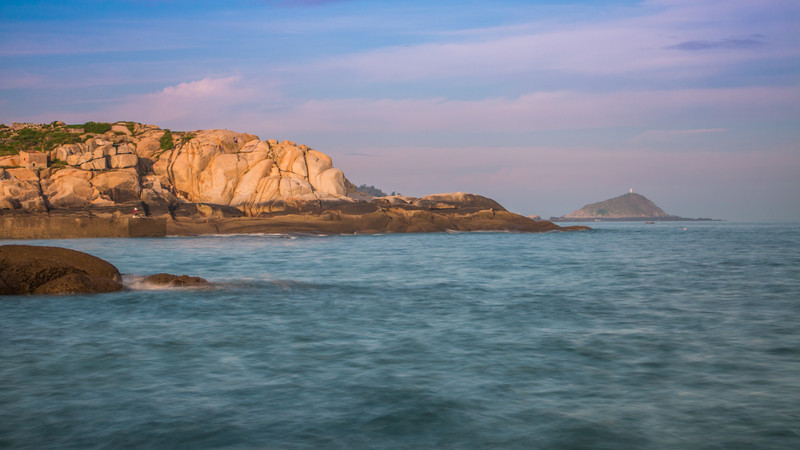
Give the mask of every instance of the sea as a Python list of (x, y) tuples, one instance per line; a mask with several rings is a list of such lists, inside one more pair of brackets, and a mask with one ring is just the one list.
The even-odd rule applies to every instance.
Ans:
[[(127, 239), (79, 239), (0, 242), (69, 247), (107, 259), (123, 272), (127, 291), (97, 295), (0, 297), (0, 448), (65, 449), (69, 448), (466, 449), (800, 449), (800, 223), (670, 222), (654, 223), (597, 223), (591, 231), (532, 234), (490, 232), (362, 235), (230, 235)], [(208, 289), (165, 289), (145, 284), (141, 276), (161, 272), (202, 276), (214, 284)]]

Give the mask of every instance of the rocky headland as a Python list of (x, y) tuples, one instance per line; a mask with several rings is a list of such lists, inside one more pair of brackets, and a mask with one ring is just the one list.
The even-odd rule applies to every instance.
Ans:
[(670, 221), (705, 220), (712, 220), (703, 218), (695, 219), (685, 218), (669, 214), (664, 211), (653, 202), (642, 195), (631, 192), (603, 201), (586, 205), (582, 208), (560, 217), (551, 217), (551, 221)]
[(498, 230), (528, 232), (581, 229), (586, 227), (562, 227), (546, 221), (538, 221), (510, 212), (491, 199), (474, 194), (456, 193), (430, 195), (419, 198), (404, 196), (374, 197), (358, 190), (333, 163), (329, 155), (291, 141), (263, 140), (254, 135), (226, 130), (201, 130), (183, 133), (132, 122), (69, 124), (55, 122), (48, 124), (17, 124), (0, 126), (0, 238), (24, 238), (110, 236), (192, 235), (214, 233), (358, 233)]

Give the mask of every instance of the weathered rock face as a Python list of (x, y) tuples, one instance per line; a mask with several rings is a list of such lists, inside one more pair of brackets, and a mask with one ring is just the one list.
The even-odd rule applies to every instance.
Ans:
[(123, 289), (120, 273), (113, 265), (101, 259), (79, 251), (55, 247), (16, 245), (0, 245), (0, 295), (51, 294), (96, 293), (119, 291)]
[(350, 201), (346, 194), (343, 172), (334, 168), (328, 156), (304, 146), (287, 141), (262, 141), (254, 136), (235, 133), (225, 130), (207, 130), (199, 133), (182, 147), (165, 152), (153, 166), (154, 173), (165, 178), (185, 201), (235, 206), (250, 215), (272, 211), (275, 201), (286, 200), (305, 200), (334, 199)]
[[(119, 122), (112, 125), (111, 130), (101, 135), (82, 133), (79, 142), (62, 145), (49, 152), (50, 160), (59, 163), (41, 171), (7, 168), (19, 164), (19, 158), (4, 157), (5, 170), (0, 169), (0, 209), (43, 211), (51, 209), (81, 209), (143, 203), (150, 214), (169, 214), (181, 203), (201, 203), (234, 207), (248, 215), (284, 210), (286, 202), (323, 201), (353, 202), (358, 195), (339, 169), (334, 168), (330, 156), (290, 141), (260, 140), (257, 136), (225, 130), (207, 130), (188, 133), (172, 133), (154, 126)], [(83, 132), (72, 127), (69, 132)]]
[(0, 169), (0, 209), (21, 209), (33, 211), (45, 211), (46, 209), (42, 195), (37, 173), (30, 169), (18, 168), (13, 169)]

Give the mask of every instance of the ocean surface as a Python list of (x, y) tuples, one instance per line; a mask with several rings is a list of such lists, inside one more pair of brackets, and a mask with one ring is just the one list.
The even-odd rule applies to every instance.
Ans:
[[(0, 297), (0, 448), (507, 448), (800, 449), (800, 223), (667, 222), (663, 223), (596, 223), (594, 231), (544, 234), (456, 233), (325, 236), (254, 235), (120, 239), (13, 241), (73, 248), (104, 258), (119, 267), (130, 290), (112, 295)], [(141, 282), (140, 276), (160, 272), (205, 276), (216, 285), (208, 290), (156, 289)]]

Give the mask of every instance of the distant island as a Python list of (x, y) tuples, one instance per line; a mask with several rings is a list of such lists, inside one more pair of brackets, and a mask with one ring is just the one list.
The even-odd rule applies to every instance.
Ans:
[(668, 214), (653, 202), (642, 195), (631, 192), (603, 201), (586, 205), (582, 208), (560, 217), (551, 217), (550, 221), (559, 222), (614, 221), (709, 221), (714, 220), (709, 218), (686, 218)]
[(479, 195), (459, 192), (415, 197), (387, 194), (373, 186), (352, 184), (327, 154), (287, 140), (263, 140), (255, 135), (220, 129), (188, 131), (176, 131), (130, 121), (110, 123), (92, 122), (70, 125), (58, 121), (47, 124), (14, 123), (10, 126), (0, 124), (0, 239), (149, 236), (248, 233), (359, 233), (461, 231), (504, 231), (537, 232), (583, 229), (587, 227), (562, 227), (546, 221), (537, 221), (508, 211), (494, 200)]

